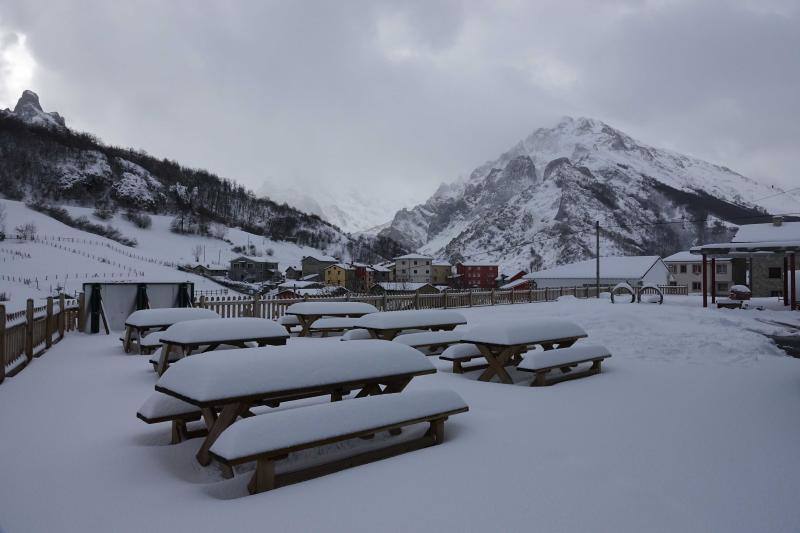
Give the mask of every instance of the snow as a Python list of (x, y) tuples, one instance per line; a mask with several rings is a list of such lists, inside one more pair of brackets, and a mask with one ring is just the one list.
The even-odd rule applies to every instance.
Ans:
[(321, 318), (313, 322), (311, 326), (312, 329), (346, 329), (353, 328), (356, 318), (338, 317), (328, 317), (326, 318)]
[(740, 226), (732, 242), (741, 243), (770, 241), (774, 242), (785, 241), (800, 241), (800, 222), (790, 222), (784, 221), (780, 226), (776, 226), (772, 223), (750, 224)]
[(145, 336), (139, 341), (139, 345), (142, 347), (152, 348), (160, 346), (161, 344), (162, 335), (166, 332), (164, 331), (156, 331)]
[(175, 363), (158, 381), (157, 386), (164, 392), (169, 391), (200, 403), (257, 394), (265, 395), (282, 391), (369, 379), (377, 377), (430, 371), (434, 368), (424, 355), (409, 347), (388, 341), (373, 340), (354, 343), (331, 342), (327, 345), (298, 341), (294, 339), (285, 346), (233, 350), (227, 353), (210, 352), (201, 357), (189, 357)]
[(279, 450), (321, 440), (443, 413), (467, 408), (467, 404), (456, 392), (449, 390), (424, 390), (397, 394), (389, 394), (314, 405), (240, 420), (225, 430), (211, 448), (212, 452), (227, 460), (234, 460), (262, 453)]
[(366, 340), (372, 339), (372, 337), (368, 330), (362, 329), (352, 329), (345, 332), (340, 338), (341, 341)]
[(471, 343), (461, 343), (459, 344), (455, 344), (448, 347), (440, 354), (440, 359), (453, 358), (457, 358), (473, 356), (473, 357), (481, 355), (480, 351), (476, 345)]
[(278, 288), (283, 289), (300, 289), (312, 287), (313, 288), (320, 286), (321, 282), (317, 281), (290, 280), (289, 280), (288, 280), (278, 286)]
[(185, 321), (216, 319), (220, 318), (218, 314), (212, 310), (199, 308), (160, 308), (158, 309), (145, 309), (136, 311), (130, 314), (126, 320), (126, 325), (141, 328), (163, 326), (170, 326)]
[(445, 325), (466, 324), (466, 318), (459, 312), (448, 310), (407, 310), (401, 311), (379, 312), (359, 318), (356, 322), (356, 327), (371, 329), (399, 329), (422, 328)]
[(525, 278), (518, 279), (503, 285), (499, 288), (502, 290), (510, 290), (530, 282), (530, 280)]
[(539, 369), (568, 364), (598, 357), (612, 356), (606, 347), (598, 345), (580, 343), (570, 347), (543, 351), (533, 352), (529, 354), (525, 354), (523, 361), (516, 368), (521, 369), (534, 371)]
[(379, 310), (370, 304), (358, 302), (301, 302), (290, 305), (286, 310), (286, 314), (303, 315), (339, 315), (362, 314), (376, 313)]
[(395, 261), (400, 260), (434, 260), (431, 256), (420, 254), (411, 253), (400, 256), (394, 258)]
[(734, 292), (750, 294), (751, 292), (750, 288), (744, 285), (732, 285), (729, 290), (732, 292)]
[(169, 327), (162, 335), (162, 342), (166, 343), (187, 344), (204, 344), (222, 341), (236, 341), (266, 338), (288, 338), (289, 336), (284, 327), (271, 320), (260, 318), (241, 317), (237, 318), (217, 318), (187, 321), (177, 323)]
[(464, 331), (452, 330), (454, 331), (430, 331), (400, 335), (394, 338), (392, 342), (398, 342), (413, 347), (430, 345), (438, 343), (450, 343), (460, 341)]
[(431, 284), (427, 283), (417, 282), (381, 282), (376, 284), (386, 291), (395, 292), (415, 292)]
[[(276, 531), (372, 531), (377, 527), (394, 531), (557, 531), (672, 532), (676, 531), (773, 532), (795, 531), (799, 522), (800, 464), (797, 460), (800, 360), (786, 357), (763, 333), (787, 334), (788, 330), (761, 320), (800, 324), (800, 314), (768, 306), (767, 311), (702, 309), (699, 296), (667, 296), (662, 306), (613, 306), (596, 299), (462, 309), (464, 316), (473, 324), (501, 324), (510, 319), (565, 318), (582, 324), (592, 342), (607, 346), (613, 355), (600, 375), (541, 388), (528, 387), (532, 376), (509, 367), (515, 385), (477, 382), (478, 371), (452, 375), (449, 362), (432, 359), (441, 372), (413, 379), (404, 393), (442, 388), (455, 390), (471, 408), (469, 413), (453, 417), (446, 423), (444, 444), (253, 496), (246, 496), (252, 465), (237, 468), (235, 478), (226, 480), (216, 466), (200, 468), (195, 460), (199, 438), (168, 446), (171, 432), (163, 425), (145, 425), (134, 416), (144, 400), (153, 393), (154, 374), (143, 358), (124, 354), (116, 336), (71, 333), (18, 374), (0, 384), (0, 526), (5, 532), (170, 531), (260, 531), (267, 527)], [(388, 446), (398, 440), (381, 434), (371, 441), (357, 440), (289, 456), (293, 467), (361, 451), (374, 442)], [(301, 404), (328, 403), (325, 397), (259, 411), (274, 414)], [(307, 340), (309, 346), (347, 345), (331, 338)]]
[(137, 412), (138, 416), (148, 422), (155, 419), (191, 413), (199, 413), (199, 409), (195, 406), (179, 399), (159, 392), (153, 392), (144, 402)]
[(297, 316), (293, 315), (284, 315), (278, 319), (278, 323), (283, 326), (299, 326), (300, 322)]
[[(641, 279), (653, 266), (660, 258), (656, 256), (613, 256), (600, 258), (600, 278), (606, 278)], [(528, 274), (523, 277), (527, 279), (560, 278), (587, 278), (594, 279), (596, 275), (596, 263), (593, 259), (559, 266), (549, 269)]]
[(538, 318), (536, 319), (517, 319), (498, 324), (482, 324), (474, 326), (464, 333), (461, 339), (465, 342), (508, 346), (515, 345), (531, 345), (544, 341), (587, 336), (586, 331), (573, 321), (557, 318)]

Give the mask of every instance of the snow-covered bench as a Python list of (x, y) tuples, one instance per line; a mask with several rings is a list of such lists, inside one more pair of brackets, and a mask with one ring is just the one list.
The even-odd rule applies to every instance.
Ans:
[(293, 315), (284, 315), (278, 319), (277, 323), (286, 328), (287, 332), (291, 333), (293, 327), (300, 326), (301, 324), (297, 316)]
[(157, 309), (145, 309), (133, 312), (125, 321), (125, 333), (123, 337), (123, 347), (126, 353), (130, 352), (131, 346), (135, 340), (138, 344), (145, 335), (151, 330), (164, 330), (176, 323), (194, 320), (220, 318), (218, 314), (212, 310), (199, 308), (159, 308)]
[(138, 343), (139, 351), (142, 354), (148, 355), (157, 349), (161, 347), (161, 337), (164, 331), (157, 331), (152, 333), (151, 333), (140, 339)]
[(137, 412), (137, 417), (147, 423), (152, 424), (170, 422), (172, 426), (171, 439), (171, 444), (177, 444), (189, 438), (204, 436), (208, 433), (205, 429), (187, 430), (187, 422), (198, 421), (201, 417), (201, 412), (199, 408), (181, 400), (155, 391), (147, 399)]
[(368, 314), (378, 312), (377, 308), (369, 304), (360, 302), (325, 302), (316, 301), (312, 302), (301, 302), (290, 305), (286, 310), (286, 315), (293, 315), (297, 317), (302, 328), (299, 336), (310, 336), (311, 332), (310, 329), (312, 324), (319, 319), (323, 317), (360, 317)]
[(184, 357), (191, 355), (192, 351), (201, 347), (205, 347), (203, 352), (211, 351), (223, 344), (245, 348), (247, 342), (256, 342), (258, 346), (271, 345), (284, 345), (289, 335), (283, 328), (271, 320), (258, 318), (241, 317), (237, 318), (213, 319), (188, 321), (175, 324), (162, 333), (161, 338), (162, 347), (157, 371), (161, 376), (169, 366), (171, 351), (176, 350)]
[(400, 332), (408, 330), (425, 330), (436, 331), (443, 330), (447, 331), (453, 329), (458, 325), (466, 324), (466, 318), (460, 313), (449, 310), (406, 310), (374, 313), (359, 318), (355, 323), (355, 327), (368, 330), (373, 337), (388, 340), (394, 339)]
[(393, 339), (393, 342), (398, 342), (410, 346), (419, 350), (428, 355), (435, 355), (436, 350), (442, 349), (461, 342), (461, 331), (449, 330), (451, 331), (429, 331), (399, 335)]
[(155, 387), (156, 391), (178, 398), (199, 407), (210, 431), (197, 455), (198, 461), (206, 466), (209, 462), (208, 450), (221, 432), (254, 405), (266, 405), (275, 406), (282, 402), (311, 397), (330, 395), (332, 400), (339, 400), (351, 391), (359, 390), (356, 397), (401, 392), (415, 376), (436, 373), (436, 368), (418, 351), (398, 343), (376, 340), (366, 340), (359, 342), (343, 342), (295, 343), (273, 348), (258, 348), (235, 350), (226, 353), (212, 352), (200, 357), (192, 357), (179, 361), (160, 377)]
[[(447, 390), (426, 390), (397, 394), (368, 397), (340, 402), (307, 406), (240, 420), (225, 430), (211, 448), (211, 455), (221, 463), (230, 466), (256, 461), (256, 468), (248, 487), (251, 495), (346, 468), (364, 464), (402, 453), (441, 443), (444, 438), (444, 422), (450, 416), (468, 411), (468, 406), (457, 393)], [(290, 453), (397, 429), (420, 423), (430, 423), (428, 431), (419, 438), (328, 463), (290, 472), (276, 474), (275, 463), (287, 457)]]
[(490, 381), (496, 374), (503, 383), (514, 383), (504, 366), (515, 365), (521, 355), (533, 346), (540, 346), (546, 350), (571, 346), (579, 339), (587, 336), (586, 331), (572, 321), (555, 318), (542, 318), (544, 319), (515, 320), (494, 324), (487, 324), (474, 327), (463, 333), (462, 340), (466, 343), (475, 344), (486, 360), (488, 366), (478, 379), (482, 381)]
[(616, 285), (611, 289), (610, 294), (610, 298), (612, 303), (616, 303), (615, 297), (618, 297), (624, 294), (628, 294), (630, 297), (630, 303), (634, 303), (636, 301), (636, 297), (635, 292), (632, 286), (625, 282), (621, 282)]
[(343, 333), (343, 334), (340, 338), (341, 341), (362, 340), (369, 340), (373, 338), (368, 331), (364, 329), (352, 329)]
[(322, 337), (326, 337), (329, 333), (335, 333), (342, 332), (353, 329), (356, 318), (348, 317), (324, 317), (318, 319), (311, 324), (309, 331), (311, 334), (316, 333), (321, 333)]
[[(580, 344), (574, 346), (552, 350), (528, 353), (517, 367), (517, 370), (536, 373), (530, 386), (543, 386), (600, 373), (602, 361), (612, 356), (605, 346), (588, 344)], [(592, 363), (589, 369), (582, 372), (571, 372), (572, 368), (583, 363)], [(547, 380), (548, 372), (559, 368), (564, 375)]]
[(716, 299), (717, 308), (738, 309), (742, 309), (744, 301), (740, 300), (736, 300), (729, 298), (721, 297)]
[(473, 365), (464, 368), (463, 364), (474, 359), (484, 359), (483, 355), (475, 344), (469, 343), (461, 343), (452, 345), (445, 349), (439, 357), (441, 360), (450, 361), (453, 365), (453, 373), (462, 373), (473, 370), (484, 369), (488, 366), (486, 363)]

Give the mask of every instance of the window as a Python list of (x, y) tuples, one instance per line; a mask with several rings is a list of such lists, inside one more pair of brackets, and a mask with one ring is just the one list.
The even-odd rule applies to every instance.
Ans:
[(416, 266), (418, 263), (418, 261), (416, 260), (413, 261), (414, 266)]
[(680, 273), (686, 273), (687, 271), (687, 265), (683, 264), (681, 264), (680, 267)]
[(702, 271), (701, 265), (693, 264), (692, 267), (692, 273), (696, 275), (700, 274)]
[(699, 282), (692, 282), (692, 290), (695, 291), (700, 291), (701, 289), (701, 283)]
[(780, 267), (769, 267), (768, 270), (768, 278), (771, 279), (781, 279), (782, 275), (782, 268)]
[(416, 274), (418, 273), (417, 269), (415, 269), (414, 268), (413, 273)]
[(676, 271), (675, 265), (670, 264), (668, 267), (669, 272), (673, 273), (677, 272)]
[(719, 274), (727, 274), (728, 270), (728, 265), (726, 264), (717, 264), (716, 267), (716, 273)]

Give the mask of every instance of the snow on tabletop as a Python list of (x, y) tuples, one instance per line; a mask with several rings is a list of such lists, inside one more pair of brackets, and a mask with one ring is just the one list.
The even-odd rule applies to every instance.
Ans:
[(743, 285), (732, 285), (729, 290), (732, 292), (746, 293), (750, 293), (751, 292), (749, 288), (747, 286)]
[(381, 312), (363, 316), (356, 321), (356, 327), (372, 329), (396, 329), (421, 328), (441, 325), (466, 324), (467, 320), (462, 313), (449, 310), (409, 310), (405, 311), (397, 311)]
[(288, 390), (395, 375), (435, 371), (435, 367), (418, 351), (402, 344), (379, 340), (348, 343), (333, 342), (291, 343), (285, 346), (234, 350), (228, 353), (210, 352), (201, 357), (189, 357), (176, 362), (157, 382), (157, 386), (198, 402), (206, 402), (257, 394), (266, 394)]
[(368, 340), (372, 339), (372, 337), (368, 330), (362, 329), (351, 329), (353, 330), (346, 331), (340, 338), (341, 341), (364, 340)]
[(313, 322), (311, 326), (312, 329), (328, 329), (353, 328), (356, 318), (340, 317), (324, 317)]
[(455, 358), (471, 356), (479, 356), (481, 355), (480, 351), (476, 345), (471, 343), (460, 343), (448, 347), (440, 354), (440, 358)]
[(198, 407), (171, 396), (158, 392), (153, 392), (144, 402), (137, 412), (144, 419), (149, 420), (178, 415), (198, 412)]
[(260, 318), (240, 317), (238, 318), (221, 318), (196, 320), (180, 322), (171, 326), (163, 333), (161, 338), (164, 343), (169, 342), (180, 344), (200, 343), (200, 344), (226, 340), (243, 340), (265, 338), (289, 338), (285, 328), (271, 320)]
[(605, 347), (600, 345), (586, 344), (581, 343), (570, 347), (552, 350), (538, 351), (530, 352), (524, 355), (524, 359), (517, 367), (518, 369), (531, 370), (541, 369), (583, 360), (594, 358), (594, 357), (611, 356), (609, 350)]
[(300, 325), (300, 322), (296, 315), (284, 315), (277, 320), (278, 324), (285, 326), (293, 326)]
[(471, 328), (462, 335), (462, 340), (466, 342), (501, 345), (505, 346), (516, 345), (534, 344), (544, 341), (566, 338), (583, 337), (587, 335), (583, 328), (569, 320), (554, 318), (540, 318), (536, 319), (510, 319), (505, 322), (490, 324), (479, 325)]
[(199, 308), (159, 308), (157, 309), (144, 309), (133, 312), (126, 320), (126, 325), (130, 325), (136, 327), (150, 327), (175, 324), (179, 322), (202, 319), (220, 318), (218, 314), (212, 310)]
[(356, 314), (364, 314), (375, 313), (378, 311), (376, 307), (366, 303), (356, 302), (301, 302), (290, 305), (286, 310), (286, 314), (301, 315), (333, 315)]
[(143, 347), (148, 347), (148, 348), (160, 346), (162, 336), (166, 331), (156, 331), (149, 334), (142, 338), (139, 344)]
[(239, 420), (223, 432), (211, 448), (212, 452), (229, 461), (270, 451), (283, 449), (297, 445), (402, 422), (466, 408), (464, 400), (455, 391), (434, 389), (373, 396), (336, 402), (318, 404), (281, 411)]
[(430, 331), (400, 335), (394, 338), (392, 342), (398, 342), (410, 346), (430, 345), (439, 342), (443, 342), (447, 343), (460, 341), (463, 331)]

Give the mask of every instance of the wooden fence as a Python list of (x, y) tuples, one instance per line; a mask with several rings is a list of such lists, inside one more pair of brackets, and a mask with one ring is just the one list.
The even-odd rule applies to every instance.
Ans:
[(6, 376), (10, 377), (18, 373), (35, 358), (40, 356), (54, 344), (60, 341), (68, 331), (77, 330), (80, 322), (79, 311), (81, 307), (78, 300), (67, 299), (62, 295), (57, 299), (49, 297), (44, 305), (34, 306), (33, 299), (28, 299), (26, 309), (6, 314), (5, 305), (0, 304), (0, 384)]

